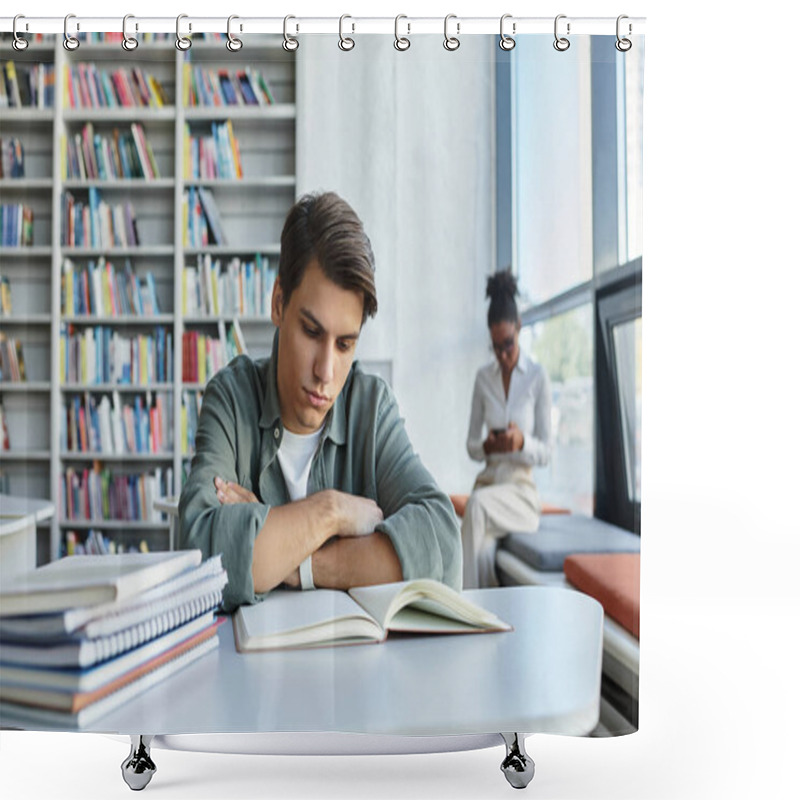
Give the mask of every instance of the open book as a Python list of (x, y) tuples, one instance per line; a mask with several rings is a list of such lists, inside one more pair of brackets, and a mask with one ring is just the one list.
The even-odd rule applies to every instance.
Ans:
[(311, 647), (383, 641), (390, 632), (442, 634), (512, 630), (510, 626), (491, 613), (477, 606), (446, 585), (431, 579), (418, 580), (354, 588), (346, 592), (322, 589), (312, 591), (274, 590), (259, 604), (239, 607), (234, 616), (234, 630), (237, 650), (241, 652), (263, 650)]

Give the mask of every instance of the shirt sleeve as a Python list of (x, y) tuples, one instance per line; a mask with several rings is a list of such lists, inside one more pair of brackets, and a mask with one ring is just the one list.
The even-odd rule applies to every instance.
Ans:
[(468, 431), (467, 446), (467, 450), (471, 459), (477, 461), (486, 461), (486, 455), (483, 449), (483, 440), (484, 412), (483, 393), (480, 388), (479, 383), (479, 374), (475, 380), (473, 391), (471, 411)]
[(450, 500), (438, 486), (413, 449), (409, 439), (395, 399), (387, 389), (379, 405), (376, 435), (376, 477), (378, 502), (384, 513), (384, 521), (375, 529), (388, 535), (398, 556), (403, 572), (403, 579), (430, 578), (439, 580), (460, 591), (462, 582), (462, 557), (460, 529)]
[(551, 390), (549, 378), (545, 369), (541, 368), (541, 379), (536, 381), (533, 388), (534, 416), (534, 429), (530, 432), (525, 432), (522, 453), (526, 461), (534, 466), (545, 466), (549, 463), (551, 448)]
[(212, 379), (206, 388), (196, 436), (196, 453), (193, 459), (191, 471), (181, 493), (179, 505), (179, 546), (184, 549), (195, 548), (201, 549), (204, 559), (220, 553), (228, 576), (228, 583), (223, 593), (223, 610), (230, 611), (242, 604), (256, 602), (252, 574), (253, 545), (270, 508), (260, 503), (248, 503), (221, 505), (216, 496), (214, 477), (220, 476), (230, 480), (238, 480), (234, 434), (237, 425), (235, 399), (229, 387), (219, 380)]

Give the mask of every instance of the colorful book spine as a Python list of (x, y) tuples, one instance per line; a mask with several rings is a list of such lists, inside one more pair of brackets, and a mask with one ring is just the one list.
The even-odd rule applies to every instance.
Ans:
[(80, 133), (62, 135), (62, 178), (84, 180), (152, 179), (162, 177), (151, 145), (141, 125), (133, 122), (128, 131), (114, 128), (110, 136), (95, 133), (92, 123), (86, 123)]
[(124, 247), (134, 247), (139, 245), (135, 210), (129, 202), (117, 205), (110, 205), (104, 201), (99, 191), (91, 186), (88, 190), (88, 203), (77, 199), (69, 192), (64, 192), (62, 199), (62, 231), (61, 244), (65, 246), (101, 248)]
[(235, 338), (231, 339), (223, 327), (218, 336), (207, 335), (195, 330), (184, 332), (182, 342), (183, 364), (183, 383), (191, 383), (204, 384), (218, 371), (230, 361), (232, 357), (246, 351), (242, 342), (241, 349), (237, 343)]
[(172, 381), (172, 361), (169, 354), (172, 348), (172, 332), (157, 325), (152, 335), (144, 334), (128, 337), (124, 336), (118, 331), (105, 326), (96, 326), (77, 332), (72, 324), (63, 323), (60, 330), (61, 352), (60, 376), (62, 383), (138, 385), (157, 383), (168, 383)]
[(144, 397), (136, 396), (132, 403), (122, 403), (118, 393), (104, 394), (98, 397), (91, 392), (84, 392), (82, 397), (76, 394), (62, 402), (61, 411), (62, 424), (60, 442), (63, 452), (115, 455), (150, 453), (163, 453), (172, 450), (174, 439), (171, 415), (171, 395), (166, 392), (154, 392), (147, 391)]
[[(169, 493), (173, 482), (171, 469), (156, 468), (152, 473), (128, 474), (114, 474), (108, 469), (96, 465), (92, 469), (67, 467), (61, 477), (61, 518), (68, 521), (140, 521), (158, 523), (162, 521), (162, 515), (152, 507), (154, 500)], [(104, 541), (95, 539), (94, 546), (104, 548)]]
[(183, 314), (190, 316), (213, 315), (226, 315), (265, 316), (269, 314), (272, 291), (278, 270), (265, 255), (258, 254), (251, 260), (243, 260), (236, 256), (223, 265), (221, 259), (213, 259), (208, 253), (197, 257), (197, 266), (185, 266), (183, 274)]
[(234, 134), (232, 122), (229, 120), (223, 123), (211, 123), (211, 135), (193, 135), (187, 122), (185, 130), (184, 142), (186, 147), (184, 176), (188, 179), (239, 179), (243, 177), (243, 172), (239, 144)]
[(84, 266), (77, 266), (67, 257), (62, 264), (61, 289), (61, 312), (65, 317), (84, 316), (112, 317), (127, 315), (149, 317), (161, 313), (153, 273), (148, 271), (144, 279), (138, 277), (134, 272), (130, 260), (126, 259), (124, 269), (119, 272), (109, 260), (101, 258), (96, 262), (92, 260)]
[(20, 204), (1, 204), (0, 209), (0, 245), (12, 247), (25, 247), (33, 245), (33, 211), (31, 207)]
[(159, 108), (169, 103), (166, 92), (156, 77), (137, 68), (118, 68), (114, 70), (99, 68), (93, 63), (65, 64), (65, 105), (70, 108), (117, 108), (140, 107)]
[(187, 89), (184, 103), (192, 107), (251, 106), (264, 106), (274, 103), (274, 96), (268, 82), (263, 74), (248, 67), (234, 72), (227, 69), (210, 69), (197, 65), (186, 64), (185, 69), (188, 74), (188, 81), (185, 74), (184, 85)]

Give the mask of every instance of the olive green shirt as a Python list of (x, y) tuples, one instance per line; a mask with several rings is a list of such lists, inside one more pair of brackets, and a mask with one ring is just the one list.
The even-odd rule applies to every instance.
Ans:
[[(264, 595), (255, 593), (252, 576), (253, 544), (272, 506), (290, 502), (277, 455), (283, 436), (276, 377), (278, 336), (276, 332), (271, 359), (254, 360), (241, 355), (216, 374), (206, 386), (196, 437), (196, 453), (179, 501), (179, 543), (182, 548), (200, 548), (205, 559), (221, 552), (229, 580), (222, 599), (225, 611), (263, 599)], [(381, 378), (365, 373), (355, 361), (343, 388), (328, 415), (308, 480), (308, 495), (324, 489), (335, 489), (375, 500), (385, 518), (375, 529), (388, 535), (400, 561), (404, 581), (427, 576), (461, 589), (462, 561), (460, 530), (451, 504), (413, 450), (391, 390)], [(259, 502), (221, 505), (213, 483), (216, 475), (234, 481), (255, 494)]]

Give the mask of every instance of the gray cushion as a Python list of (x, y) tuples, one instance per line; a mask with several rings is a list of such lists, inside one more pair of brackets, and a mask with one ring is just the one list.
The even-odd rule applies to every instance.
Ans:
[(539, 529), (535, 532), (517, 532), (509, 534), (498, 541), (498, 548), (505, 549), (536, 570), (557, 572), (563, 570), (564, 559), (571, 554), (584, 553), (640, 552), (640, 536), (598, 519), (579, 514), (542, 515)]

